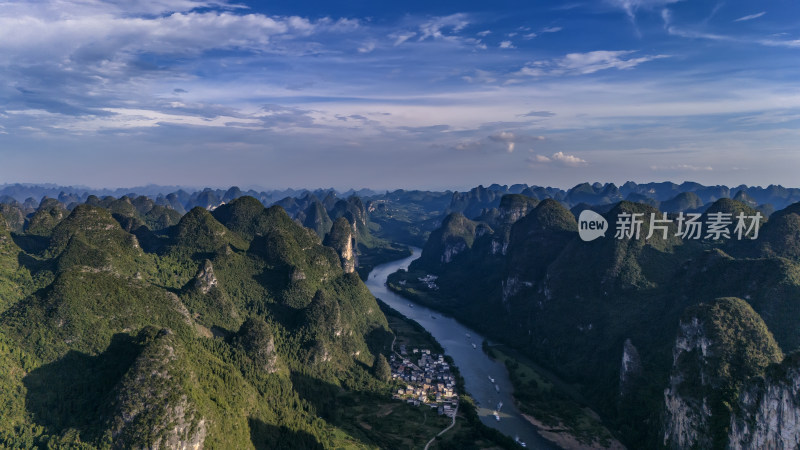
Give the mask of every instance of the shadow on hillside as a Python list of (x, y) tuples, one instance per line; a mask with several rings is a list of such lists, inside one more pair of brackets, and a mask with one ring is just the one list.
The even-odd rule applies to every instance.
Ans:
[(370, 352), (374, 355), (381, 353), (385, 355), (389, 354), (391, 350), (391, 345), (394, 338), (394, 333), (383, 328), (378, 328), (374, 328), (365, 335), (365, 342), (367, 345)]
[(49, 245), (50, 241), (49, 237), (16, 233), (11, 233), (11, 237), (15, 244), (27, 253), (32, 254), (37, 254), (43, 252)]
[(33, 257), (23, 251), (20, 251), (17, 256), (17, 260), (19, 265), (24, 267), (30, 271), (31, 273), (35, 273), (44, 268), (52, 268), (53, 264), (47, 260), (40, 260)]
[(278, 426), (265, 423), (258, 419), (248, 418), (251, 440), (256, 450), (281, 449), (304, 449), (315, 450), (324, 448), (313, 435), (304, 431), (294, 431), (285, 426)]
[(331, 423), (337, 423), (341, 416), (342, 399), (339, 395), (342, 390), (340, 387), (314, 377), (304, 374), (296, 372), (291, 372), (291, 379), (294, 389), (300, 397), (310, 403), (314, 408), (314, 413), (318, 416)]
[(32, 415), (35, 422), (49, 428), (50, 433), (57, 434), (69, 428), (79, 429), (84, 440), (99, 437), (104, 425), (114, 387), (131, 366), (140, 351), (140, 347), (135, 342), (133, 337), (122, 333), (114, 335), (107, 350), (96, 356), (76, 351), (70, 351), (63, 357), (53, 362), (42, 366), (29, 373), (22, 381), (27, 389), (26, 408)]

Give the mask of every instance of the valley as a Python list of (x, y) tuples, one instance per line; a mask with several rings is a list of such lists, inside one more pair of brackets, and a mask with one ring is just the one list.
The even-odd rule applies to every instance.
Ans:
[[(434, 448), (518, 448), (515, 437), (532, 447), (603, 448), (755, 446), (794, 439), (792, 418), (799, 409), (790, 401), (777, 410), (762, 405), (795, 393), (799, 278), (800, 191), (778, 187), (761, 188), (627, 183), (623, 186), (581, 184), (567, 191), (526, 185), (478, 187), (466, 192), (397, 191), (339, 198), (334, 190), (304, 191), (276, 202), (235, 189), (176, 195), (104, 197), (64, 190), (55, 198), (18, 200), (6, 195), (0, 205), (0, 354), (2, 373), (0, 440), (5, 446), (102, 448), (131, 445), (345, 448)], [(408, 380), (391, 380), (400, 375), (400, 345), (452, 357), (459, 408), (453, 428), (430, 440), (453, 423), (435, 397), (450, 398), (448, 383), (428, 389), (419, 407), (407, 403)], [(641, 236), (612, 232), (588, 242), (578, 236), (578, 214), (588, 209), (615, 229), (621, 217), (671, 217), (652, 240), (651, 221), (642, 221)], [(685, 238), (676, 227), (685, 213), (707, 222), (713, 217), (755, 216), (759, 227), (738, 239), (732, 228), (716, 237)], [(439, 363), (408, 359), (410, 363), (424, 366), (439, 374)], [(765, 424), (779, 423), (781, 435)]]

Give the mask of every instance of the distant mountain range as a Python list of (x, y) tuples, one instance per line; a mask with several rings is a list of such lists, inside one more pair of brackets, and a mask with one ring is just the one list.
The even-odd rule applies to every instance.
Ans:
[(176, 186), (163, 186), (151, 185), (131, 188), (97, 189), (70, 186), (23, 184), (0, 184), (0, 203), (18, 202), (38, 205), (44, 197), (56, 199), (68, 206), (73, 203), (83, 203), (91, 194), (98, 197), (147, 196), (159, 204), (189, 211), (194, 206), (213, 207), (245, 195), (259, 199), (266, 207), (283, 201), (288, 212), (295, 205), (290, 199), (301, 199), (312, 195), (322, 200), (330, 195), (341, 198), (357, 196), (367, 200), (383, 200), (409, 192), (452, 195), (447, 212), (459, 211), (469, 217), (478, 215), (482, 209), (498, 206), (500, 197), (505, 194), (520, 194), (539, 200), (551, 198), (570, 208), (582, 204), (597, 206), (612, 204), (624, 200), (649, 204), (668, 211), (701, 210), (720, 198), (735, 199), (754, 207), (762, 206), (768, 210), (781, 209), (800, 200), (800, 188), (788, 188), (778, 185), (770, 185), (766, 187), (741, 185), (732, 187), (722, 185), (708, 186), (692, 182), (677, 183), (665, 182), (638, 184), (630, 181), (620, 186), (610, 183), (583, 183), (566, 190), (557, 188), (523, 184), (479, 186), (465, 192), (449, 191), (409, 191), (401, 190), (380, 192), (369, 189), (338, 191), (331, 188), (327, 189), (243, 190), (235, 186), (227, 189), (206, 188), (197, 190)]
[(154, 200), (173, 194), (179, 198), (183, 207), (187, 209), (207, 203), (216, 204), (246, 195), (257, 198), (264, 203), (272, 203), (288, 197), (300, 197), (309, 193), (323, 197), (330, 191), (341, 197), (348, 197), (354, 195), (363, 197), (379, 194), (371, 189), (350, 190), (338, 192), (332, 188), (311, 190), (305, 189), (263, 190), (249, 189), (243, 190), (235, 186), (228, 189), (215, 189), (209, 188), (199, 189), (182, 186), (172, 186), (150, 185), (127, 188), (98, 189), (81, 186), (63, 186), (52, 184), (38, 184), (16, 183), (0, 185), (0, 202), (6, 203), (13, 199), (21, 203), (25, 202), (31, 199), (38, 204), (45, 197), (54, 198), (68, 205), (73, 202), (83, 203), (91, 195), (102, 197), (110, 196), (118, 198), (125, 196), (131, 197), (146, 196)]

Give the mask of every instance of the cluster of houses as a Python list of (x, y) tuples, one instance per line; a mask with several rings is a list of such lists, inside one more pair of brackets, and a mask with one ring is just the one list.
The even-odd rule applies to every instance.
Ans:
[(428, 274), (424, 277), (419, 277), (418, 280), (427, 286), (428, 289), (433, 290), (438, 290), (439, 288), (435, 281), (438, 279), (438, 276), (430, 274)]
[(393, 354), (390, 358), (390, 364), (393, 379), (405, 383), (406, 387), (398, 389), (393, 397), (407, 402), (416, 406), (424, 405), (437, 409), (438, 413), (450, 417), (455, 415), (458, 404), (458, 396), (455, 390), (456, 385), (455, 376), (451, 373), (449, 365), (444, 359), (443, 355), (431, 354), (430, 350), (413, 348), (410, 356), (405, 345), (400, 345), (400, 354)]

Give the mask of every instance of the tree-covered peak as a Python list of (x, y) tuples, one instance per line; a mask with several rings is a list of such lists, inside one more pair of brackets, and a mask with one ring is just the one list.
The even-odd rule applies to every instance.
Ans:
[(734, 217), (743, 212), (745, 216), (755, 216), (758, 211), (752, 207), (745, 204), (739, 201), (727, 198), (721, 198), (710, 205), (708, 209), (705, 212), (705, 216), (714, 213), (730, 214)]
[(250, 196), (241, 196), (226, 204), (222, 205), (214, 210), (212, 214), (217, 220), (231, 230), (252, 237), (256, 231), (254, 227), (257, 222), (258, 217), (264, 213), (265, 208), (258, 200)]
[(53, 229), (50, 241), (49, 255), (57, 255), (68, 247), (68, 243), (77, 237), (88, 245), (117, 255), (139, 253), (140, 249), (136, 237), (124, 231), (118, 222), (113, 218), (108, 210), (100, 207), (83, 204), (78, 206)]
[[(194, 252), (205, 253), (213, 253), (223, 248), (230, 243), (235, 240), (228, 229), (214, 218), (206, 209), (199, 207), (195, 207), (182, 217), (179, 223), (175, 226), (173, 238), (173, 249), (183, 249)], [(239, 246), (245, 247), (244, 242), (237, 242)]]
[(530, 212), (524, 217), (517, 222), (517, 226), (528, 231), (577, 231), (577, 223), (575, 217), (569, 210), (556, 200), (550, 199), (546, 199), (541, 202)]

